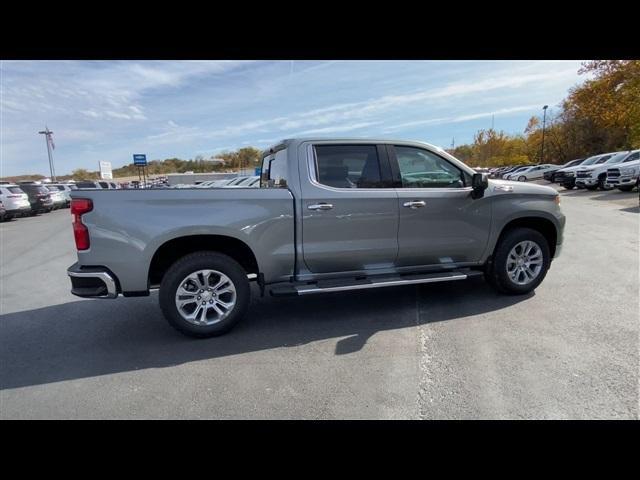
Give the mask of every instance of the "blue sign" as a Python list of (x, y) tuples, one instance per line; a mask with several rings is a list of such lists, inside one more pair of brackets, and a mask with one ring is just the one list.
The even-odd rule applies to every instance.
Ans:
[(261, 169), (262, 171), (261, 167), (255, 167), (254, 174), (256, 176), (260, 176), (261, 174)]
[(145, 166), (147, 165), (146, 154), (133, 154), (134, 165), (139, 166)]

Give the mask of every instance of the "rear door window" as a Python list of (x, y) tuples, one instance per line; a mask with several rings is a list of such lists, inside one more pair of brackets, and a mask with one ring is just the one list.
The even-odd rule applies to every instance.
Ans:
[(316, 179), (320, 184), (336, 188), (383, 188), (391, 186), (389, 182), (384, 182), (377, 145), (315, 145)]

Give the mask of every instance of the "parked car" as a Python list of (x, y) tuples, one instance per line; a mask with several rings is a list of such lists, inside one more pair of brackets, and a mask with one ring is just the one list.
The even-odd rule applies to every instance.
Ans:
[(225, 179), (217, 180), (212, 183), (212, 187), (218, 188), (220, 187), (224, 187), (228, 185), (232, 182), (234, 182), (238, 181), (238, 177), (232, 177), (234, 178), (229, 178)]
[(506, 179), (506, 177), (512, 174), (525, 169), (526, 168), (531, 167), (536, 165), (534, 164), (525, 164), (521, 165), (518, 165), (510, 168), (501, 173), (501, 178)]
[(594, 190), (599, 188), (603, 190), (609, 189), (613, 187), (607, 186), (607, 169), (615, 165), (631, 162), (640, 158), (640, 150), (614, 152), (610, 158), (603, 162), (588, 166), (581, 166), (576, 172), (576, 186), (583, 186), (589, 190)]
[(576, 174), (577, 170), (586, 166), (604, 163), (614, 155), (611, 153), (595, 155), (586, 159), (578, 165), (570, 167), (564, 168), (556, 172), (556, 181), (566, 189), (570, 190), (576, 187), (581, 188), (585, 188), (581, 185), (576, 185)]
[(47, 186), (54, 187), (58, 189), (63, 196), (65, 201), (65, 205), (64, 206), (68, 208), (71, 204), (71, 191), (79, 189), (73, 184), (59, 183), (55, 183)]
[(55, 188), (63, 195), (65, 202), (64, 206), (68, 208), (70, 205), (71, 199), (70, 192), (78, 188), (72, 184), (50, 184), (46, 186), (51, 190), (51, 188)]
[(94, 181), (86, 180), (82, 180), (75, 183), (77, 189), (102, 189), (102, 187), (98, 182)]
[(78, 261), (68, 269), (73, 295), (109, 298), (148, 295), (150, 289), (159, 287), (160, 307), (170, 324), (185, 334), (200, 337), (219, 335), (233, 327), (246, 314), (251, 297), (250, 280), (274, 296), (311, 294), (433, 282), (455, 281), (483, 275), (500, 292), (523, 295), (535, 289), (543, 280), (552, 261), (561, 251), (565, 218), (559, 207), (560, 197), (551, 186), (489, 180), (486, 174), (477, 173), (439, 147), (418, 142), (374, 140), (292, 139), (273, 147), (263, 154), (260, 189), (192, 189), (161, 192), (128, 190), (117, 192), (90, 190), (72, 192), (73, 225)]
[(238, 176), (230, 181), (223, 185), (221, 186), (226, 187), (233, 186), (238, 184), (248, 179), (250, 177), (245, 175), (244, 175), (242, 176)]
[(31, 214), (31, 206), (28, 195), (16, 184), (5, 183), (5, 184), (0, 185), (0, 201), (2, 201), (8, 218), (24, 216)]
[(572, 160), (562, 165), (557, 166), (558, 168), (554, 170), (549, 170), (544, 172), (543, 177), (544, 179), (556, 184), (557, 177), (563, 169), (571, 167), (580, 165), (586, 158), (580, 158), (578, 159)]
[(624, 165), (618, 165), (607, 169), (607, 174), (606, 183), (611, 188), (617, 188), (622, 191), (630, 191), (635, 187), (639, 187), (640, 169), (640, 161), (637, 152), (635, 159), (624, 163)]
[(66, 198), (64, 194), (55, 186), (48, 184), (47, 185), (43, 185), (50, 193), (53, 204), (53, 209), (57, 209), (62, 208), (66, 206)]
[(53, 211), (54, 205), (49, 190), (43, 185), (32, 183), (27, 183), (23, 184), (21, 183), (19, 188), (27, 194), (31, 209), (30, 215), (34, 215), (38, 213), (44, 213)]
[(556, 171), (559, 167), (555, 165), (551, 164), (544, 164), (542, 165), (538, 165), (525, 168), (509, 175), (507, 178), (512, 180), (523, 181), (538, 179), (542, 178), (544, 172), (549, 170)]
[(230, 184), (225, 186), (225, 188), (242, 188), (255, 187), (259, 187), (260, 181), (260, 176), (250, 176), (243, 179), (243, 180), (232, 185)]
[(523, 166), (518, 166), (509, 170), (502, 174), (502, 178), (505, 179), (509, 179), (514, 175), (526, 170), (530, 168), (535, 165), (521, 165)]

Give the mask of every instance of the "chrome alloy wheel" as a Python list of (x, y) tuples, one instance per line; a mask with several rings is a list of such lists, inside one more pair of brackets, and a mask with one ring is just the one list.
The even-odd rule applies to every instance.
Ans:
[(194, 325), (203, 326), (212, 325), (221, 321), (231, 313), (236, 303), (236, 291), (235, 286), (229, 277), (219, 271), (206, 269), (195, 271), (183, 279), (177, 289), (175, 297), (175, 304), (178, 311), (183, 318)]
[(512, 248), (507, 258), (506, 267), (507, 273), (511, 281), (519, 285), (527, 285), (537, 278), (542, 270), (543, 262), (543, 256), (541, 248), (536, 242), (527, 240), (518, 243)]

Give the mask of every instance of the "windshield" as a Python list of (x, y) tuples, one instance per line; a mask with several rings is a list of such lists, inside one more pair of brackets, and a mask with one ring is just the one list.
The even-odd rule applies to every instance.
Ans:
[(622, 152), (612, 156), (612, 157), (604, 163), (608, 164), (612, 164), (622, 162), (622, 161), (628, 154), (628, 152)]
[(607, 161), (613, 155), (606, 155), (598, 159), (595, 163), (597, 164), (601, 164)]
[[(584, 161), (581, 165), (581, 166), (585, 166), (594, 164), (595, 163), (599, 160), (601, 160), (601, 159), (599, 155), (597, 156), (590, 157)], [(605, 161), (607, 157), (605, 157)]]

